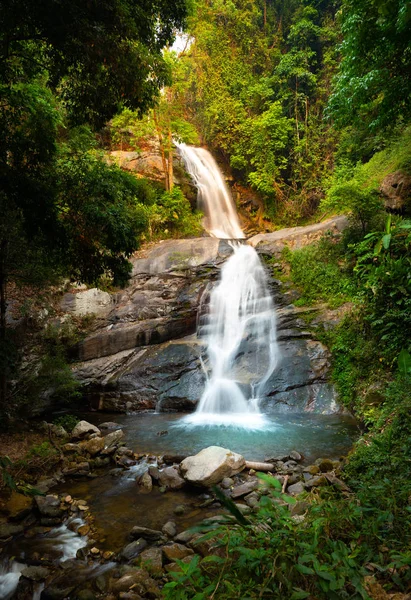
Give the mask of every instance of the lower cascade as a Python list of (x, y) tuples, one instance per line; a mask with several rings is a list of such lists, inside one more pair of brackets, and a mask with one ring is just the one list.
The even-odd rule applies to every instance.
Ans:
[[(233, 249), (233, 254), (222, 267), (220, 283), (211, 291), (207, 313), (199, 317), (198, 336), (206, 341), (208, 362), (207, 383), (195, 413), (183, 419), (183, 423), (198, 424), (216, 424), (239, 425), (252, 428), (265, 424), (264, 416), (259, 412), (258, 401), (265, 384), (278, 363), (279, 353), (276, 335), (275, 310), (268, 289), (266, 274), (256, 251), (250, 246), (235, 240), (229, 242)], [(224, 186), (224, 195), (221, 194), (222, 176), (215, 162), (206, 150), (202, 150), (200, 164), (198, 150), (184, 146), (180, 148), (188, 170), (192, 174), (199, 191), (200, 200), (207, 198), (208, 223), (212, 214), (214, 223), (217, 216), (223, 218), (220, 227), (214, 225), (209, 233), (217, 237), (230, 238), (234, 230), (237, 238), (245, 237), (238, 223), (238, 218), (228, 189)], [(199, 174), (199, 163), (201, 167), (201, 178)]]

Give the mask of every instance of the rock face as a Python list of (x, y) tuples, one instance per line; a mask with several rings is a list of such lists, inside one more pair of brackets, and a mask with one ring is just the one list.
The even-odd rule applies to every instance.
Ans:
[(276, 256), (280, 256), (283, 249), (286, 245), (292, 249), (298, 249), (319, 240), (322, 235), (326, 232), (339, 233), (348, 226), (348, 219), (344, 216), (338, 216), (320, 223), (303, 227), (296, 227), (283, 229), (272, 233), (262, 234), (258, 234), (250, 238), (247, 242), (261, 252)]
[(380, 191), (384, 200), (385, 208), (393, 211), (402, 212), (404, 210), (411, 199), (411, 176), (401, 171), (397, 171), (390, 174), (385, 177), (380, 187)]
[(227, 449), (216, 446), (211, 446), (199, 452), (197, 455), (185, 458), (180, 465), (180, 469), (186, 481), (195, 485), (210, 486), (220, 482), (226, 477), (230, 477), (240, 472), (245, 466), (245, 461), (244, 457)]
[[(145, 257), (134, 259), (132, 281), (126, 289), (112, 296), (111, 309), (104, 317), (100, 314), (96, 322), (94, 332), (81, 342), (78, 349), (79, 362), (74, 365), (74, 373), (83, 385), (89, 403), (95, 409), (111, 411), (136, 411), (150, 409), (165, 411), (193, 411), (202, 395), (206, 379), (202, 365), (207, 364), (204, 343), (194, 334), (199, 311), (206, 312), (209, 293), (218, 279), (221, 266), (232, 251), (228, 243), (212, 238), (199, 238), (188, 240), (168, 240), (153, 247)], [(314, 338), (304, 322), (304, 315), (313, 309), (295, 307), (292, 303), (294, 296), (281, 282), (272, 279), (271, 288), (277, 312), (277, 330), (280, 354), (278, 366), (267, 382), (260, 402), (264, 411), (278, 413), (297, 412), (332, 413), (340, 410), (335, 400), (334, 390), (328, 381), (330, 358), (327, 348)], [(276, 255), (287, 244), (293, 247), (300, 247), (315, 240), (326, 231), (341, 231), (347, 223), (346, 217), (338, 217), (317, 225), (288, 229), (273, 233), (254, 236), (249, 242), (264, 254)], [(237, 376), (246, 395), (250, 393), (247, 352), (246, 344)]]

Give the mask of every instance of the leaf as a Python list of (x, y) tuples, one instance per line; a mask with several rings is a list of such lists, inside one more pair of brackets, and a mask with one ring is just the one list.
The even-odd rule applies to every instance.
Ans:
[(301, 564), (297, 564), (296, 567), (297, 570), (301, 573), (307, 575), (314, 575), (315, 573), (315, 571), (311, 568)]
[(300, 588), (294, 588), (294, 591), (290, 599), (291, 600), (302, 600), (309, 597), (310, 595), (309, 593), (305, 591)]
[(409, 352), (405, 349), (402, 349), (398, 357), (397, 361), (399, 370), (401, 374), (405, 376), (409, 374), (411, 371), (411, 356)]
[(257, 472), (256, 474), (258, 478), (266, 483), (267, 483), (272, 487), (276, 489), (281, 490), (282, 486), (279, 480), (272, 476), (265, 474), (266, 473)]
[(236, 519), (241, 525), (248, 525), (249, 521), (244, 516), (231, 499), (226, 497), (222, 492), (217, 486), (213, 486), (213, 491), (219, 500)]
[(374, 248), (374, 255), (379, 255), (381, 251), (383, 242), (382, 238), (381, 240), (378, 241)]
[(382, 242), (384, 249), (388, 249), (390, 245), (392, 235), (389, 233), (385, 235), (384, 235), (382, 239)]

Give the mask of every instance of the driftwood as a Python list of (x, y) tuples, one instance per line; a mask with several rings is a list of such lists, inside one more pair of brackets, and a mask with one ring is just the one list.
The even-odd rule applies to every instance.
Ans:
[(245, 463), (245, 468), (248, 469), (252, 469), (256, 471), (268, 472), (274, 470), (274, 465), (270, 463), (261, 462), (247, 461)]

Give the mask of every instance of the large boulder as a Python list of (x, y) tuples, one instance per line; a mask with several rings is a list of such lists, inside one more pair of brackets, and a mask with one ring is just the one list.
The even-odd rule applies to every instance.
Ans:
[(317, 241), (327, 232), (331, 232), (335, 234), (340, 234), (348, 225), (348, 221), (347, 216), (343, 216), (334, 217), (323, 222), (312, 225), (301, 227), (295, 227), (278, 230), (272, 233), (262, 234), (258, 234), (248, 239), (247, 243), (254, 247), (263, 253), (280, 257), (283, 250), (286, 246), (292, 249), (298, 249)]
[(244, 457), (227, 449), (217, 446), (211, 446), (200, 451), (197, 455), (188, 457), (181, 462), (180, 466), (180, 470), (186, 480), (194, 485), (209, 486), (216, 484), (226, 477), (230, 477), (238, 473), (244, 469), (245, 465), (245, 461)]
[(383, 197), (385, 208), (393, 211), (402, 212), (411, 198), (411, 176), (401, 171), (396, 171), (386, 176), (382, 182), (380, 187), (380, 191)]

